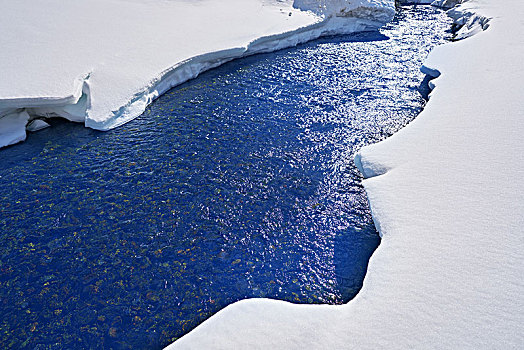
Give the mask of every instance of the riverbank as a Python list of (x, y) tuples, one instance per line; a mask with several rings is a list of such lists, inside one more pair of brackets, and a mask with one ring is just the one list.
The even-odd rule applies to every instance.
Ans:
[(515, 0), (502, 3), (486, 0), (473, 0), (460, 7), (461, 13), (475, 13), (490, 20), (487, 30), (465, 40), (445, 45), (434, 50), (425, 63), (426, 69), (440, 76), (431, 83), (434, 88), (426, 108), (414, 122), (387, 140), (362, 150), (357, 162), (368, 179), (364, 181), (376, 224), (383, 241), (371, 259), (362, 290), (355, 299), (343, 306), (295, 305), (279, 301), (259, 299), (245, 300), (229, 306), (172, 345), (169, 349), (232, 348), (354, 348), (365, 349), (388, 348), (400, 349), (411, 348), (520, 348), (524, 342), (524, 285), (521, 277), (524, 273), (522, 228), (524, 224), (524, 199), (522, 194), (524, 169), (522, 135), (524, 131), (524, 101), (520, 87), (524, 74), (520, 63), (524, 49), (524, 38), (515, 34), (524, 31), (524, 4)]
[(359, 171), (352, 162), (356, 152), (365, 145), (376, 143), (404, 127), (419, 114), (425, 103), (418, 90), (424, 75), (419, 69), (432, 48), (448, 40), (451, 22), (442, 11), (430, 6), (399, 8), (393, 21), (377, 31), (320, 39), (297, 47), (240, 59), (212, 70), (161, 96), (138, 119), (108, 132), (98, 132), (69, 121), (50, 120), (53, 126), (30, 136), (25, 143), (1, 151), (0, 176), (5, 186), (0, 187), (0, 226), (5, 228), (0, 240), (2, 263), (0, 299), (4, 302), (0, 315), (4, 320), (0, 343), (17, 347), (112, 348), (161, 349), (186, 334), (215, 313), (238, 300), (263, 297), (299, 303), (343, 305), (360, 291), (369, 259), (380, 240), (374, 225)]
[(196, 2), (178, 1), (145, 1), (116, 0), (73, 3), (60, 0), (16, 1), (2, 1), (2, 8), (6, 21), (0, 22), (0, 31), (10, 34), (0, 37), (0, 45), (8, 54), (0, 59), (0, 148), (26, 139), (25, 125), (37, 118), (62, 117), (98, 130), (109, 130), (138, 117), (152, 101), (169, 89), (195, 77), (202, 72), (236, 58), (293, 46), (328, 34), (342, 34), (379, 28), (394, 16), (393, 0), (332, 1), (321, 7), (317, 1), (301, 0), (236, 0), (220, 1), (208, 0)]

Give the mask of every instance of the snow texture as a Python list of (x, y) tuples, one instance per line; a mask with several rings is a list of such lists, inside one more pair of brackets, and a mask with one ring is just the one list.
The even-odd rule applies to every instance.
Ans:
[[(474, 4), (469, 4), (474, 6), (472, 9), (467, 9), (466, 5), (461, 10), (452, 8), (447, 12), (450, 17), (454, 19), (454, 24), (456, 32), (454, 36), (454, 40), (462, 40), (489, 28), (489, 24), (490, 18), (482, 15), (475, 12)], [(448, 3), (444, 3), (443, 6), (452, 5)]]
[[(296, 0), (300, 8), (293, 7), (292, 0), (201, 0), (197, 1), (177, 0), (100, 0), (78, 1), (56, 0), (0, 0), (2, 19), (0, 23), (0, 45), (3, 53), (0, 57), (0, 118), (23, 110), (30, 114), (31, 118), (60, 116), (95, 129), (108, 130), (123, 124), (139, 116), (154, 99), (172, 87), (195, 77), (202, 72), (238, 57), (285, 48), (326, 35), (375, 29), (391, 19), (394, 14), (393, 0)], [(1, 140), (0, 147), (7, 145)]]
[(475, 12), (478, 17), (491, 18), (489, 29), (467, 39), (441, 46), (432, 51), (425, 63), (427, 69), (440, 73), (425, 110), (412, 123), (389, 139), (361, 150), (356, 160), (366, 178), (364, 182), (377, 228), (382, 236), (381, 244), (371, 259), (362, 290), (355, 299), (342, 306), (314, 305), (296, 305), (281, 301), (258, 299), (243, 300), (229, 306), (171, 345), (169, 349), (497, 349), (522, 349), (524, 345), (524, 153), (524, 97), (522, 91), (524, 39), (524, 3), (520, 0), (471, 0), (457, 8), (455, 13)]

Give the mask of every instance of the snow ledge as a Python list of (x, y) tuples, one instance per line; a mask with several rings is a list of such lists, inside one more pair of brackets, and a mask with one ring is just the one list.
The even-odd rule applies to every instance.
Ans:
[[(28, 121), (39, 118), (63, 117), (71, 121), (82, 122), (88, 127), (103, 131), (113, 129), (141, 115), (150, 103), (171, 88), (194, 78), (205, 71), (237, 58), (294, 46), (326, 35), (343, 34), (376, 29), (392, 19), (394, 12), (393, 0), (294, 0), (230, 0), (223, 2), (208, 0), (195, 3), (178, 0), (161, 3), (143, 3), (126, 0), (93, 0), (88, 4), (76, 4), (55, 0), (37, 0), (48, 12), (48, 16), (42, 17), (36, 4), (28, 0), (6, 4), (5, 15), (13, 20), (4, 22), (4, 31), (11, 34), (0, 38), (0, 42), (7, 52), (13, 52), (13, 56), (0, 59), (0, 74), (7, 78), (0, 80), (0, 120), (5, 119), (0, 130), (0, 147), (4, 147), (16, 140), (21, 141), (26, 126), (16, 122), (9, 130), (13, 133), (16, 126), (16, 136), (9, 136), (5, 117), (13, 113), (26, 112), (30, 117)], [(157, 25), (148, 17), (170, 25), (160, 37), (170, 44), (162, 46), (151, 41), (151, 37), (159, 36)], [(70, 13), (70, 21), (83, 23), (87, 28), (69, 28), (63, 19), (63, 12), (83, 9), (80, 13)], [(81, 71), (74, 80), (71, 93), (63, 93), (68, 90), (68, 73)], [(28, 41), (28, 48), (23, 51), (22, 61), (16, 59), (20, 41)], [(85, 51), (85, 42), (103, 49)], [(23, 12), (25, 19), (16, 20)], [(177, 63), (166, 67), (168, 61)], [(220, 37), (221, 33), (233, 39)], [(136, 56), (139, 51), (144, 57)], [(44, 48), (46, 53), (38, 52)]]

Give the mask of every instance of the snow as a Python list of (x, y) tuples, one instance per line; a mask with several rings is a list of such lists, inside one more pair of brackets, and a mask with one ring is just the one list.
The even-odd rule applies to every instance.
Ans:
[(400, 0), (400, 4), (403, 5), (429, 5), (434, 1), (432, 0)]
[(167, 349), (347, 349), (522, 349), (524, 345), (524, 153), (524, 97), (522, 93), (524, 41), (524, 3), (518, 0), (470, 0), (452, 13), (474, 13), (477, 18), (491, 19), (489, 28), (467, 39), (437, 47), (425, 62), (426, 70), (439, 73), (425, 110), (412, 123), (389, 139), (362, 149), (355, 160), (367, 178), (364, 182), (377, 228), (382, 236), (381, 244), (371, 259), (362, 290), (355, 299), (342, 306), (314, 305), (296, 305), (281, 301), (262, 299), (243, 300), (229, 306), (171, 345)]
[(100, 0), (78, 1), (56, 0), (0, 0), (2, 14), (0, 44), (3, 53), (0, 60), (0, 118), (21, 109), (29, 113), (31, 118), (60, 116), (95, 129), (108, 130), (138, 117), (153, 100), (170, 88), (197, 76), (201, 72), (238, 57), (292, 46), (327, 34), (346, 33), (377, 28), (391, 19), (394, 14), (393, 0), (314, 0), (297, 0), (301, 9), (293, 7), (292, 0), (144, 0)]
[(467, 0), (396, 0), (402, 5), (431, 5), (436, 7), (440, 7), (446, 9), (450, 9)]
[(450, 9), (468, 0), (435, 0), (430, 4), (433, 6), (439, 7), (447, 9)]
[[(461, 27), (455, 35), (455, 40), (462, 40), (489, 28), (489, 24), (490, 18), (475, 12), (474, 6), (470, 9), (467, 8), (467, 6), (472, 6), (471, 3), (459, 10), (452, 8), (447, 12), (450, 17), (454, 19), (454, 23)], [(443, 6), (451, 5), (448, 3), (444, 3)]]
[(24, 111), (20, 112), (16, 112), (8, 114), (0, 119), (0, 144), (6, 146), (12, 145), (25, 140), (26, 138), (25, 128), (27, 123), (29, 120), (29, 115)]
[(50, 127), (50, 124), (40, 119), (35, 119), (33, 120), (27, 124), (26, 129), (27, 131), (34, 132)]

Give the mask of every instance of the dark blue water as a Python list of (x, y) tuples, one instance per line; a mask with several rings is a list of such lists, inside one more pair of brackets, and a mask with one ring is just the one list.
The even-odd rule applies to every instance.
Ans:
[(142, 117), (106, 134), (56, 120), (52, 128), (30, 135), (26, 142), (0, 151), (0, 341), (3, 348), (70, 349), (75, 348), (161, 348), (176, 339), (225, 306), (246, 297), (270, 297), (301, 303), (345, 303), (359, 291), (369, 258), (379, 243), (353, 156), (359, 148), (387, 137), (413, 119), (425, 104), (417, 89), (423, 78), (418, 68), (431, 47), (442, 41), (449, 22), (440, 11), (423, 7), (402, 9), (394, 22), (380, 32), (319, 40), (297, 48), (235, 61), (168, 92), (151, 106)]

